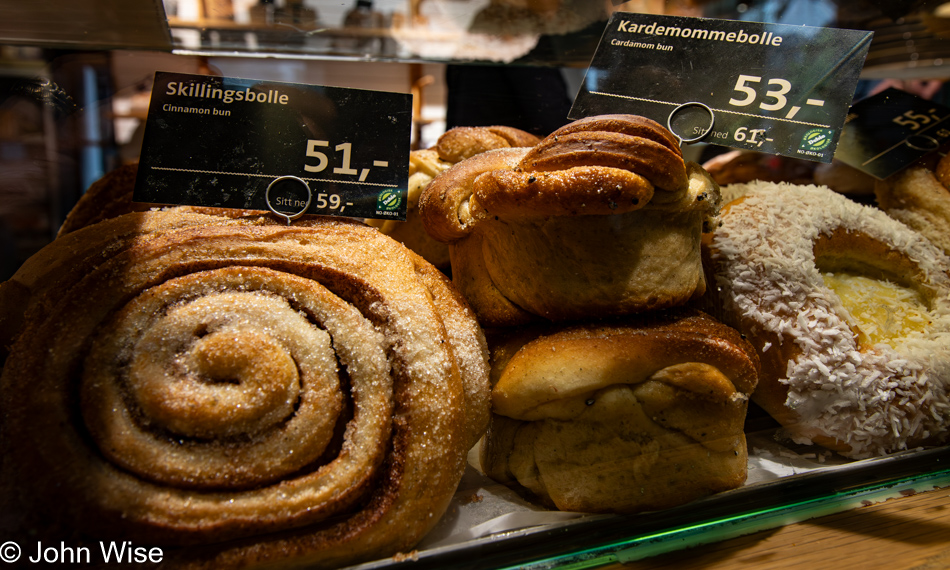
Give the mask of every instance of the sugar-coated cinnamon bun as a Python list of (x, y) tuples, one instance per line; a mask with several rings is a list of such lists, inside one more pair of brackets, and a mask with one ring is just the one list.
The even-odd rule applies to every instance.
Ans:
[(936, 171), (921, 164), (912, 166), (882, 181), (877, 181), (873, 187), (878, 206), (891, 216), (918, 231), (950, 255), (950, 185), (950, 159), (945, 157), (937, 165)]
[(523, 130), (512, 127), (498, 125), (496, 126), (454, 127), (442, 134), (438, 139), (432, 150), (436, 152), (441, 160), (454, 164), (486, 151), (501, 148), (517, 148), (532, 147), (540, 141), (538, 137)]
[(863, 206), (824, 187), (758, 182), (745, 186), (740, 198), (725, 207), (719, 227), (707, 237), (724, 319), (746, 334), (759, 352), (763, 376), (752, 398), (781, 423), (796, 442), (820, 444), (857, 459), (947, 440), (950, 407), (950, 259), (919, 234), (875, 208)]
[[(50, 540), (127, 540), (164, 547), (168, 567), (336, 567), (409, 550), (441, 517), (460, 480), (467, 451), (484, 432), (488, 419), (487, 348), (471, 310), (440, 272), (397, 242), (360, 223), (322, 218), (288, 226), (262, 220), (231, 220), (201, 215), (191, 223), (156, 227), (147, 235), (112, 230), (131, 221), (161, 226), (161, 218), (180, 219), (174, 211), (126, 215), (69, 233), (38, 255), (54, 261), (55, 290), (33, 287), (32, 304), (7, 360), (0, 383), (2, 407), (2, 500), (19, 515), (15, 531)], [(63, 255), (85, 239), (112, 233), (118, 242), (108, 251), (74, 258)]]
[[(207, 214), (195, 212), (193, 208), (181, 207), (161, 211), (128, 213), (110, 224), (97, 225), (95, 230), (82, 229), (86, 224), (62, 235), (44, 249), (42, 255), (35, 255), (26, 260), (13, 276), (0, 284), (0, 356), (5, 357), (11, 345), (29, 320), (40, 320), (46, 317), (60, 299), (60, 293), (72, 283), (82, 278), (89, 268), (98, 265), (126, 247), (131, 242), (145, 242), (166, 231), (212, 224), (249, 223), (238, 221), (230, 221)], [(73, 235), (80, 228), (82, 233)]]

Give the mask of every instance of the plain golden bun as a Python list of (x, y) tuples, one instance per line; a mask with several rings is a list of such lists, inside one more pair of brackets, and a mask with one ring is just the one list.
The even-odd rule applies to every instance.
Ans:
[(493, 419), (482, 448), (482, 467), (489, 476), (520, 491), (525, 496), (562, 510), (592, 512), (631, 512), (668, 508), (716, 492), (738, 487), (745, 481), (747, 456), (743, 427), (749, 397), (757, 383), (758, 363), (751, 346), (734, 330), (701, 313), (659, 313), (616, 321), (522, 330), (492, 340)]

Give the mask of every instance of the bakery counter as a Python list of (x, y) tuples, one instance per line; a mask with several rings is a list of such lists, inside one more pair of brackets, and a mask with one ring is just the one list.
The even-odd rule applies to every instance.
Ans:
[(667, 510), (629, 515), (591, 515), (544, 511), (526, 503), (479, 474), (472, 464), (444, 521), (406, 558), (388, 559), (355, 567), (364, 570), (383, 568), (516, 568), (527, 569), (572, 568), (639, 569), (679, 567), (688, 562), (691, 567), (787, 567), (791, 564), (820, 568), (840, 567), (846, 556), (849, 568), (857, 562), (873, 568), (878, 560), (887, 560), (888, 568), (950, 568), (950, 509), (950, 448), (919, 449), (867, 460), (849, 461), (809, 448), (779, 444), (772, 430), (749, 434), (749, 482), (741, 488)]
[[(720, 210), (721, 188), (701, 166), (685, 161), (672, 133), (643, 116), (612, 115), (583, 118), (538, 141), (501, 128), (462, 132), (475, 154), (422, 151), (412, 154), (421, 191), (416, 210), (428, 235), (449, 247), (452, 280), (416, 249), (358, 220), (322, 217), (295, 221), (211, 206), (137, 210), (127, 189), (146, 163), (89, 190), (71, 212), (59, 236), (0, 289), (0, 321), (11, 323), (2, 379), (0, 501), (7, 542), (56, 541), (90, 552), (96, 540), (126, 540), (164, 549), (166, 568), (293, 566), (368, 570), (596, 568), (647, 561), (950, 487), (946, 377), (950, 364), (950, 271), (946, 255), (906, 227), (825, 187), (762, 182)], [(877, 240), (869, 251), (898, 251), (894, 266), (878, 267), (863, 249), (850, 261), (826, 255), (843, 249), (806, 236), (853, 232)], [(885, 286), (892, 275), (915, 275), (916, 297)], [(857, 291), (824, 287), (818, 266), (840, 282), (849, 270)], [(761, 306), (745, 310), (746, 291), (764, 292)], [(887, 328), (865, 306), (885, 307)], [(168, 178), (148, 171), (145, 182), (163, 186)], [(773, 249), (766, 255), (743, 249), (761, 243)], [(747, 324), (730, 311), (766, 319)], [(118, 206), (112, 217), (99, 219), (105, 205)]]
[(610, 570), (654, 570), (685, 567), (719, 569), (753, 568), (763, 570), (796, 567), (819, 569), (848, 567), (933, 570), (950, 568), (950, 488), (943, 488), (897, 498), (847, 511), (708, 545), (667, 554), (636, 562), (610, 564), (603, 568)]

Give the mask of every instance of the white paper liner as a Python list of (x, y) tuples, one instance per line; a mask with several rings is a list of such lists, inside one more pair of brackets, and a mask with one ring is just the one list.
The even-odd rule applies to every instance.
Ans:
[[(561, 524), (574, 519), (610, 516), (571, 512), (551, 511), (527, 501), (505, 486), (493, 481), (480, 471), (478, 459), (478, 446), (469, 452), (469, 465), (449, 509), (437, 525), (416, 548), (417, 551), (454, 546), (481, 538), (530, 528)], [(842, 457), (831, 451), (810, 447), (803, 451), (798, 451), (784, 445), (772, 433), (762, 434), (747, 434), (747, 443), (749, 451), (747, 487), (794, 475), (852, 465), (854, 461)]]

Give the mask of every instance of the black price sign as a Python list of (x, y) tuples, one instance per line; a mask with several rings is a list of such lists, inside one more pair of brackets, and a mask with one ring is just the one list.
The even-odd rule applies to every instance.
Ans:
[(950, 139), (950, 108), (897, 89), (891, 88), (853, 104), (838, 146), (836, 158), (849, 165), (879, 179), (884, 179), (909, 166), (925, 155), (937, 150)]
[(644, 115), (668, 126), (683, 142), (703, 142), (830, 163), (871, 41), (872, 32), (737, 21), (627, 13), (612, 14), (570, 114), (572, 120), (597, 114), (626, 113)]
[(288, 221), (306, 214), (405, 220), (411, 124), (411, 95), (373, 91), (232, 78), (159, 72), (155, 76), (133, 200), (146, 203), (187, 205), (271, 211)]

